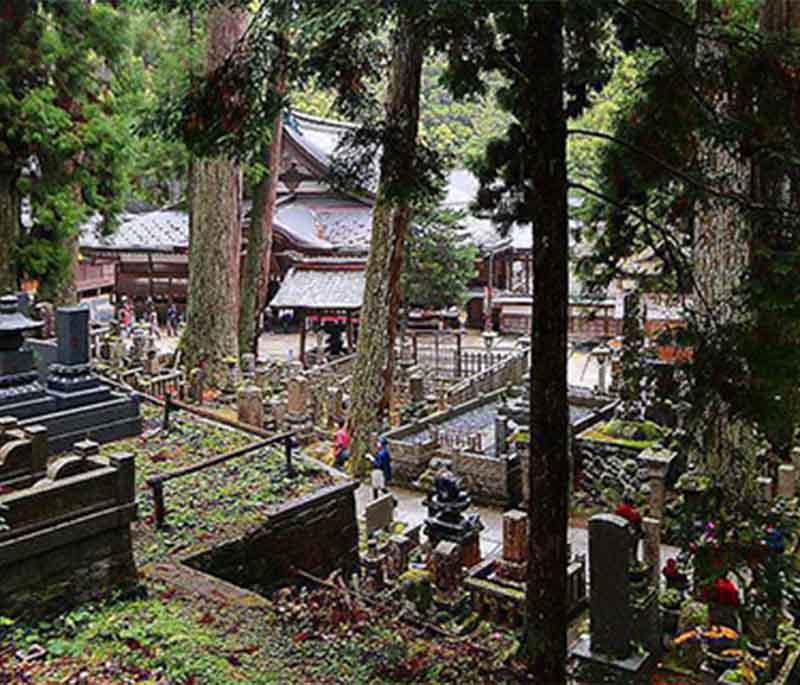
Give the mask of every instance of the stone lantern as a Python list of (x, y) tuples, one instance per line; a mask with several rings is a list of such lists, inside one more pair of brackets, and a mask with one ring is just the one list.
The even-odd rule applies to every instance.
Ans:
[(608, 393), (608, 363), (611, 357), (612, 351), (607, 345), (601, 344), (592, 350), (591, 355), (596, 361), (598, 365), (598, 381), (597, 390), (599, 394), (604, 395)]
[(31, 331), (41, 329), (45, 323), (32, 320), (20, 312), (17, 296), (9, 294), (0, 298), (0, 415), (4, 414), (3, 407), (10, 408), (12, 404), (16, 410), (22, 405), (27, 405), (21, 414), (25, 416), (35, 415), (41, 410), (52, 409), (53, 401), (45, 395), (44, 390), (38, 380), (38, 373), (35, 367), (33, 351), (24, 346), (24, 333)]

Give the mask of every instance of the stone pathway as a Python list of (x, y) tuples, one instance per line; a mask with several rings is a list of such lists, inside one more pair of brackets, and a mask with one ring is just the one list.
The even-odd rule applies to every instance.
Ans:
[[(502, 545), (502, 518), (503, 510), (492, 507), (475, 506), (471, 509), (479, 512), (485, 528), (481, 534), (481, 552), (484, 557), (495, 552), (499, 552)], [(413, 525), (423, 522), (428, 512), (422, 504), (425, 495), (415, 491), (398, 487), (391, 487), (390, 490), (398, 502), (394, 517)], [(588, 533), (585, 528), (569, 527), (569, 538), (573, 553), (588, 554)], [(366, 504), (372, 499), (372, 489), (367, 485), (362, 485), (356, 492), (357, 515), (362, 516)], [(663, 544), (661, 550), (662, 566), (668, 557), (677, 556), (679, 549)]]

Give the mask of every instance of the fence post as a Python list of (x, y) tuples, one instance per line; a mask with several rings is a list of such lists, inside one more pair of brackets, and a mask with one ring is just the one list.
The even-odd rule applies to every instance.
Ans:
[(287, 467), (288, 477), (294, 477), (295, 473), (292, 461), (292, 435), (287, 435), (284, 442), (285, 446), (286, 465)]
[(163, 417), (162, 428), (165, 432), (169, 432), (170, 410), (171, 412), (172, 397), (170, 392), (165, 392), (164, 411)]
[(457, 342), (456, 347), (456, 377), (461, 379), (462, 375), (462, 361), (461, 357), (462, 353), (462, 339), (463, 331), (459, 331), (456, 338)]
[(158, 477), (152, 477), (146, 480), (152, 491), (154, 500), (154, 508), (156, 527), (160, 529), (164, 527), (166, 522), (166, 511), (164, 503), (163, 490), (163, 481)]

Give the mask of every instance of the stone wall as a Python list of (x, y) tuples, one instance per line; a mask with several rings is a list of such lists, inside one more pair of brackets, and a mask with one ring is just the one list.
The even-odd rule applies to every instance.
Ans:
[(348, 576), (358, 566), (358, 533), (354, 492), (359, 485), (354, 482), (347, 482), (326, 488), (309, 496), (288, 502), (277, 509), (264, 524), (247, 534), (222, 545), (183, 560), (188, 565), (232, 583), (266, 592), (296, 580), (294, 569), (300, 569), (319, 577), (324, 577), (338, 569), (343, 569)]
[(514, 352), (500, 362), (454, 385), (446, 391), (445, 400), (450, 406), (456, 406), (507, 386), (520, 384), (530, 365), (530, 349), (525, 349)]
[[(392, 457), (393, 482), (412, 484), (425, 470), (431, 458), (439, 454), (440, 446), (436, 434), (441, 426), (449, 421), (482, 405), (499, 400), (504, 390), (498, 390), (447, 410), (435, 413), (423, 419), (400, 427), (386, 433), (385, 436), (388, 440)], [(411, 437), (426, 431), (430, 432), (430, 439), (422, 440), (415, 440)]]
[(516, 455), (505, 455), (501, 458), (463, 451), (457, 451), (445, 456), (452, 460), (454, 472), (463, 478), (463, 485), (475, 501), (496, 504), (503, 506), (515, 506), (521, 499), (521, 474), (519, 460)]
[(89, 455), (98, 447), (93, 443), (83, 443), (83, 452), (76, 457), (66, 457), (49, 464), (46, 477), (27, 487), (0, 496), (0, 506), (9, 529), (0, 533), (0, 614), (31, 616), (105, 595), (115, 586), (134, 584), (136, 576), (131, 544), (130, 524), (136, 517), (134, 485), (134, 456), (129, 454), (113, 456), (108, 460)]

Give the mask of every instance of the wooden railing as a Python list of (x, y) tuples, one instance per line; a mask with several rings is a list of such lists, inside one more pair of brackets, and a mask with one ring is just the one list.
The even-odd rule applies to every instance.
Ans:
[[(162, 528), (166, 523), (167, 513), (164, 501), (164, 484), (169, 481), (199, 472), (272, 445), (283, 443), (286, 457), (287, 473), (290, 478), (294, 476), (294, 468), (292, 462), (292, 453), (295, 432), (286, 432), (228, 452), (208, 460), (163, 474), (157, 474), (149, 477), (146, 482), (150, 488), (154, 499), (155, 519), (157, 527)], [(168, 425), (168, 418), (164, 421)]]

